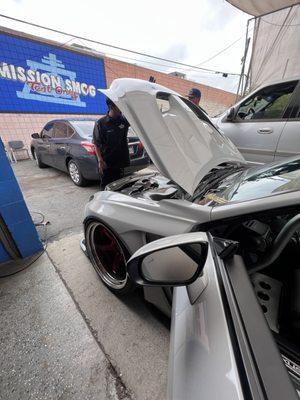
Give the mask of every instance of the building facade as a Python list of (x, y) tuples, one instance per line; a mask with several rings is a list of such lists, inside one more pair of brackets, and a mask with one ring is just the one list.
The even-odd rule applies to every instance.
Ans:
[(185, 96), (192, 87), (199, 88), (202, 94), (201, 105), (211, 116), (218, 114), (234, 103), (235, 94), (184, 79), (180, 76), (164, 73), (107, 57), (94, 52), (67, 46), (63, 47), (58, 43), (19, 32), (6, 29), (0, 32), (0, 91), (5, 94), (0, 101), (0, 135), (5, 145), (9, 140), (21, 140), (28, 146), (30, 142), (32, 133), (39, 132), (48, 121), (58, 118), (95, 117), (105, 114), (105, 103), (102, 95), (98, 92), (96, 88), (107, 87), (116, 78), (125, 77), (149, 80), (150, 76), (154, 76), (157, 83), (172, 89)]

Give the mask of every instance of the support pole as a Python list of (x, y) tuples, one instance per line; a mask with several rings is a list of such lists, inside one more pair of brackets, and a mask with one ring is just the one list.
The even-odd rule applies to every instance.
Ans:
[(245, 45), (244, 54), (242, 60), (243, 61), (242, 64), (241, 72), (239, 80), (238, 87), (236, 95), (236, 103), (238, 100), (240, 95), (240, 91), (241, 93), (243, 92), (242, 88), (243, 88), (244, 75), (246, 60), (249, 46), (250, 40), (250, 38), (248, 38), (249, 25), (250, 19), (247, 21), (246, 36), (245, 41)]

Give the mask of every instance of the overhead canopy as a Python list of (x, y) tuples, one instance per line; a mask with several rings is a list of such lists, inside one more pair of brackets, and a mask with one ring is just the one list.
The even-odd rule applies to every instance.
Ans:
[(249, 14), (257, 17), (258, 16), (264, 15), (296, 4), (300, 4), (300, 0), (227, 0), (230, 4)]
[(248, 73), (249, 81), (249, 91), (265, 83), (290, 78), (298, 78), (300, 75), (300, 5), (295, 5), (297, 6), (286, 8), (262, 17), (256, 18), (253, 39), (252, 55)]

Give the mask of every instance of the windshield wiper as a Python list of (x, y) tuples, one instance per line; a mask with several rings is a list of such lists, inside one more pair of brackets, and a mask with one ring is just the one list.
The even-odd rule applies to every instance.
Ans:
[(221, 169), (215, 170), (214, 170), (210, 173), (201, 181), (192, 197), (191, 201), (193, 201), (200, 197), (203, 197), (205, 193), (206, 193), (212, 190), (218, 183), (234, 173), (241, 171), (245, 169), (245, 167), (235, 166), (237, 165), (233, 165), (230, 167), (226, 167)]

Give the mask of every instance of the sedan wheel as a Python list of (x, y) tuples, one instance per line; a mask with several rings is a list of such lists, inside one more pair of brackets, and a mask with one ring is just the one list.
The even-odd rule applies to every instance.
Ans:
[(97, 221), (90, 221), (86, 228), (86, 243), (88, 252), (93, 265), (96, 271), (105, 285), (112, 291), (117, 294), (122, 295), (132, 291), (134, 285), (127, 274), (126, 261), (129, 257), (127, 252), (124, 247), (113, 233), (103, 224)]
[(70, 177), (74, 184), (78, 186), (84, 186), (86, 185), (88, 181), (83, 177), (78, 165), (74, 160), (70, 160), (68, 164), (68, 168)]

